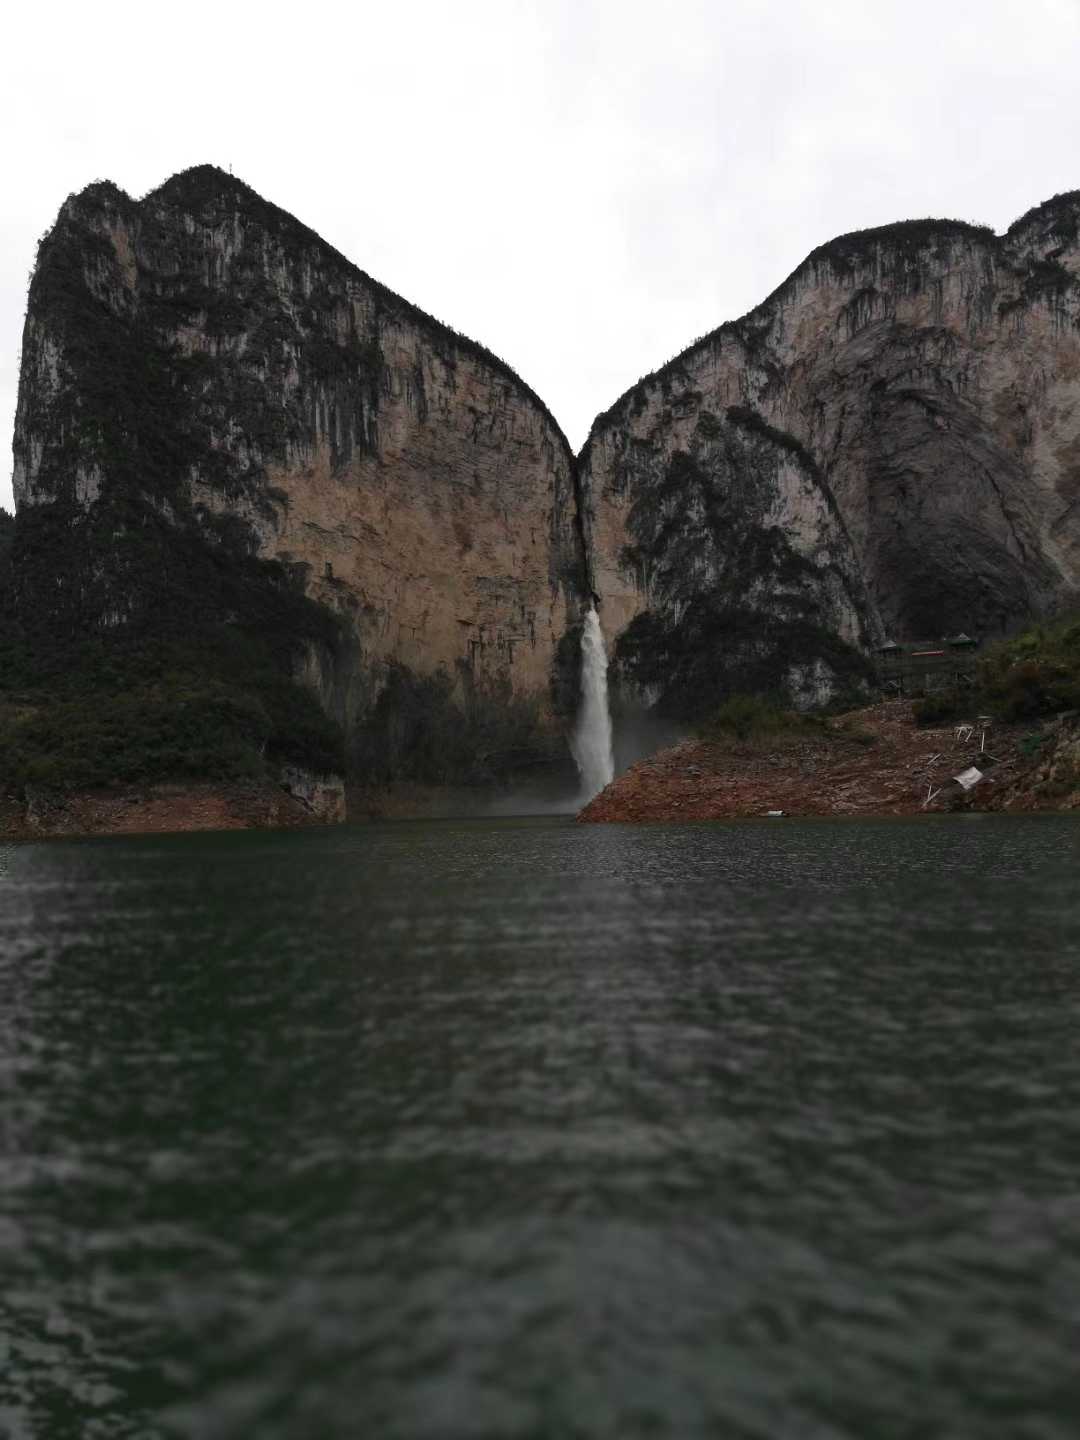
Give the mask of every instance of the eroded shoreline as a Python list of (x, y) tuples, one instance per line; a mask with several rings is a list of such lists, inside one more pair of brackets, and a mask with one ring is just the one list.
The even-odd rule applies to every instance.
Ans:
[[(1037, 724), (993, 725), (987, 730), (984, 750), (981, 731), (968, 732), (958, 726), (921, 727), (915, 724), (910, 701), (887, 701), (828, 721), (818, 735), (742, 740), (737, 739), (686, 741), (631, 767), (585, 807), (577, 819), (582, 823), (648, 823), (764, 816), (781, 810), (785, 816), (880, 816), (930, 814), (954, 811), (1080, 810), (1080, 723), (1073, 714)], [(967, 792), (953, 778), (974, 766), (984, 777)]]

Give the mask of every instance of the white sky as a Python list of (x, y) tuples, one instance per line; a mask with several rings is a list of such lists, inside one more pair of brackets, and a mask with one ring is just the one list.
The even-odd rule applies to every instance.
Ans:
[[(752, 308), (817, 244), (843, 231), (929, 214), (986, 222), (1000, 230), (1031, 205), (1080, 183), (1080, 0), (570, 0), (355, 0), (348, 4), (213, 3), (68, 5), (54, 1), (7, 11), (0, 62), (3, 210), (0, 244), (0, 422), (11, 436), (27, 278), (36, 245), (68, 192), (108, 177), (137, 197), (182, 167), (209, 161), (225, 166), (310, 226), (385, 284), (504, 357), (545, 399), (577, 449), (595, 413), (701, 333)], [(10, 460), (0, 466), (0, 503), (11, 509)]]

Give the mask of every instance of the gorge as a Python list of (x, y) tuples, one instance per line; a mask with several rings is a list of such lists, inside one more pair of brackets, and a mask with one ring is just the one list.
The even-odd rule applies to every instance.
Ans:
[(581, 696), (582, 628), (594, 604), (608, 647), (615, 722), (642, 709), (687, 724), (733, 692), (782, 692), (801, 708), (866, 693), (872, 649), (887, 636), (995, 635), (1075, 603), (1080, 574), (1080, 191), (1054, 197), (1002, 234), (954, 221), (914, 221), (842, 237), (818, 248), (757, 310), (712, 332), (632, 388), (596, 421), (578, 458), (544, 403), (503, 361), (379, 285), (304, 226), (226, 173), (205, 165), (179, 174), (138, 202), (104, 181), (69, 198), (40, 248), (27, 306), (14, 447), (15, 524), (0, 525), (0, 778), (10, 793), (175, 781), (284, 785), (302, 809), (340, 819), (344, 803), (322, 777), (346, 774), (362, 788), (412, 783), (485, 787), (528, 773), (573, 785), (566, 742)]

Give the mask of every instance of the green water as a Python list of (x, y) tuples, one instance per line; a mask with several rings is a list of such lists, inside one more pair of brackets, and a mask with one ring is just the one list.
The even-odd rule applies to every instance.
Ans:
[(769, 822), (693, 827), (585, 828), (554, 820), (385, 825), (301, 834), (188, 837), (48, 844), (0, 856), (0, 1434), (16, 1437), (245, 1437), (698, 1437), (1024, 1437), (1073, 1440), (1080, 1426), (1080, 826), (1075, 820), (978, 818), (886, 823)]

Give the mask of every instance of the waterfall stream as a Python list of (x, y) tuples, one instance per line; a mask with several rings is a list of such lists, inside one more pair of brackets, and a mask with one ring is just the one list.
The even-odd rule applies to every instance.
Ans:
[(608, 702), (607, 659), (599, 617), (595, 606), (591, 606), (585, 618), (582, 634), (581, 707), (571, 741), (571, 749), (581, 776), (583, 797), (586, 802), (597, 794), (613, 779), (614, 767), (612, 744), (612, 726)]

